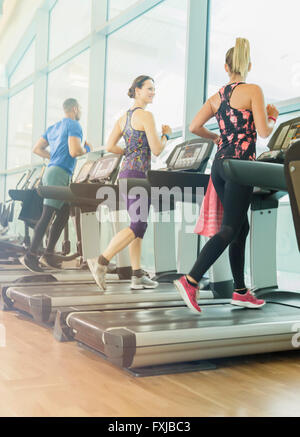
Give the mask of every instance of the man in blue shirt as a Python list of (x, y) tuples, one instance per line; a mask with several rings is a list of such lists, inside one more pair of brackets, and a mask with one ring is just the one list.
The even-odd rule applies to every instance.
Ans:
[[(80, 156), (87, 153), (91, 150), (91, 146), (85, 143), (84, 149), (81, 145), (83, 136), (81, 125), (79, 123), (81, 115), (81, 109), (76, 99), (68, 98), (63, 104), (65, 116), (62, 120), (49, 127), (36, 144), (33, 149), (33, 153), (50, 160), (49, 164), (44, 174), (42, 182), (44, 186), (68, 186), (70, 182), (76, 163), (76, 157)], [(31, 271), (36, 272), (42, 272), (39, 262), (38, 252), (44, 236), (49, 224), (55, 214), (55, 219), (52, 224), (49, 233), (49, 237), (46, 250), (42, 258), (43, 263), (51, 267), (57, 267), (54, 254), (54, 250), (61, 233), (68, 221), (70, 210), (69, 204), (55, 199), (44, 199), (42, 215), (35, 228), (31, 245), (25, 256), (20, 259), (21, 263)]]

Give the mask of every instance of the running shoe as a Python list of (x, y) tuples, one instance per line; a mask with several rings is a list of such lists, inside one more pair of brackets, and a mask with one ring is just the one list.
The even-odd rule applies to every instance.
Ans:
[(263, 307), (264, 306), (266, 302), (264, 300), (256, 298), (256, 297), (253, 290), (248, 289), (246, 294), (240, 294), (236, 292), (233, 293), (231, 304), (237, 306), (254, 309)]
[(39, 264), (38, 257), (29, 253), (28, 253), (24, 255), (25, 256), (19, 258), (20, 263), (29, 270), (34, 273), (43, 273), (44, 271), (40, 266)]
[(57, 257), (54, 256), (56, 255), (50, 254), (44, 254), (39, 260), (41, 264), (46, 266), (52, 269), (59, 270), (62, 268), (62, 263), (57, 261)]
[(184, 301), (189, 308), (195, 313), (199, 315), (201, 313), (201, 309), (198, 304), (197, 299), (199, 296), (199, 288), (200, 287), (189, 284), (185, 276), (182, 276), (179, 280), (175, 280), (174, 283)]
[(159, 283), (150, 279), (149, 277), (145, 276), (140, 277), (134, 276), (132, 276), (131, 281), (131, 286), (130, 288), (135, 290), (144, 289), (152, 289), (156, 288), (159, 284)]
[(95, 259), (89, 259), (88, 258), (87, 263), (92, 274), (95, 280), (95, 281), (101, 290), (106, 290), (106, 285), (105, 278), (107, 271), (107, 266), (102, 265), (98, 263), (98, 258), (93, 258)]

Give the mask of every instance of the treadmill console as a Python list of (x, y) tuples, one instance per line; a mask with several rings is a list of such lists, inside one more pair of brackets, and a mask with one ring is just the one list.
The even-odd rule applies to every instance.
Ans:
[(295, 142), (300, 140), (300, 117), (296, 118), (288, 121), (281, 124), (272, 137), (268, 145), (269, 151), (265, 152), (258, 157), (257, 161), (276, 163), (284, 163), (285, 157), (287, 151)]
[(214, 141), (200, 138), (199, 139), (187, 141), (176, 146), (168, 158), (166, 163), (167, 165), (167, 171), (179, 171), (200, 172), (204, 172), (206, 166), (214, 146)]
[(115, 182), (118, 172), (119, 167), (122, 157), (121, 155), (112, 154), (108, 154), (100, 158), (95, 161), (88, 161), (83, 165), (73, 183), (108, 183), (112, 184)]
[(77, 183), (83, 183), (88, 181), (89, 175), (90, 172), (95, 163), (95, 161), (87, 161), (81, 168), (74, 182)]
[(123, 156), (118, 154), (108, 154), (95, 161), (93, 166), (90, 171), (88, 181), (94, 183), (107, 183), (114, 184), (118, 174), (119, 166)]

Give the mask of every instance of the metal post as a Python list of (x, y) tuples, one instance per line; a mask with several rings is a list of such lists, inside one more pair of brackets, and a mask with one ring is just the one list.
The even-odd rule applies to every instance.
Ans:
[(206, 97), (207, 70), (208, 60), (208, 39), (209, 5), (210, 0), (189, 0), (187, 45), (186, 68), (185, 97), (184, 110), (184, 119), (183, 134), (185, 141), (193, 137), (189, 130), (189, 125), (193, 118), (204, 102)]
[(102, 146), (104, 126), (104, 106), (106, 57), (106, 34), (97, 34), (96, 31), (100, 24), (106, 21), (108, 10), (108, 2), (107, 0), (99, 2), (98, 0), (93, 0), (92, 5), (91, 28), (92, 36), (91, 40), (90, 57), (89, 82), (88, 111), (87, 139), (96, 147)]
[[(48, 59), (49, 31), (49, 11), (41, 8), (37, 11), (36, 18), (36, 45), (35, 66), (34, 89), (33, 120), (33, 125), (32, 140), (34, 145), (35, 143), (44, 132), (46, 125), (47, 95), (47, 76), (46, 71), (42, 73), (38, 71), (47, 63)], [(32, 164), (39, 162), (41, 159), (32, 154)]]

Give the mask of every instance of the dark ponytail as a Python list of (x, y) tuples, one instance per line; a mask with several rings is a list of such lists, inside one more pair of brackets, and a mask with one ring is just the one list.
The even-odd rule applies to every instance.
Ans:
[(142, 75), (141, 75), (134, 80), (128, 92), (128, 96), (131, 98), (135, 98), (135, 89), (137, 88), (141, 89), (142, 88), (145, 81), (150, 80), (154, 82), (154, 81), (150, 76)]

